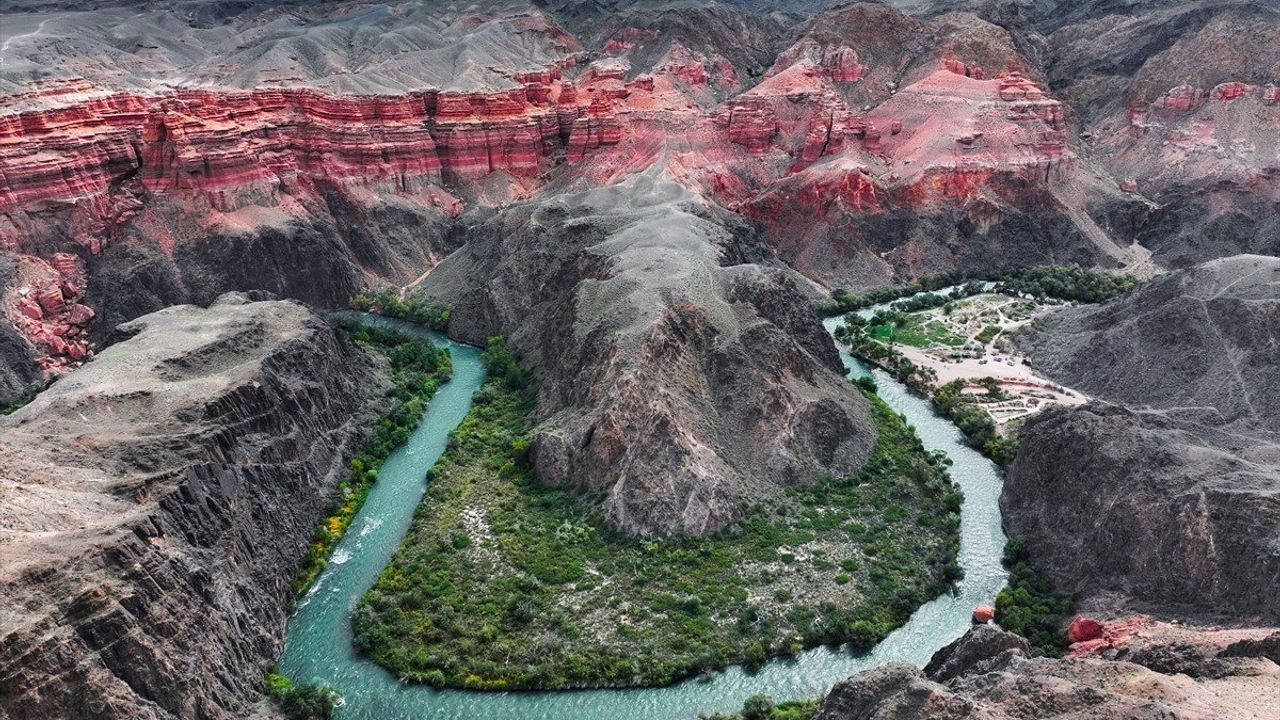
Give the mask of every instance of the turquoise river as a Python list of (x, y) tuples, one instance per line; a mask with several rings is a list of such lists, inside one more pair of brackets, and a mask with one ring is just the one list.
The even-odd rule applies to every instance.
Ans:
[[(749, 695), (764, 693), (781, 700), (815, 697), (855, 672), (895, 660), (924, 664), (936, 650), (961, 635), (969, 625), (972, 608), (981, 603), (990, 603), (1007, 578), (999, 560), (1005, 542), (997, 502), (1002, 478), (994, 465), (964, 444), (958, 429), (931, 410), (929, 403), (878, 370), (873, 372), (883, 398), (915, 427), (927, 449), (944, 451), (952, 460), (951, 475), (963, 490), (960, 561), (966, 576), (953, 590), (919, 608), (908, 621), (869, 653), (855, 654), (836, 648), (817, 648), (788, 659), (771, 661), (753, 672), (736, 666), (707, 679), (691, 680), (664, 688), (494, 693), (434, 689), (403, 683), (353, 650), (350, 621), (353, 608), (398, 547), (425, 489), (425, 474), (444, 451), (449, 433), (469, 411), (472, 395), (485, 379), (481, 352), (433, 333), (430, 337), (453, 354), (453, 378), (436, 393), (417, 432), (385, 464), (365, 504), (323, 572), (290, 621), (280, 672), (299, 682), (322, 681), (337, 689), (345, 700), (338, 717), (350, 720), (692, 720), (702, 714), (735, 711)], [(869, 372), (856, 360), (842, 353), (843, 361), (853, 376)]]

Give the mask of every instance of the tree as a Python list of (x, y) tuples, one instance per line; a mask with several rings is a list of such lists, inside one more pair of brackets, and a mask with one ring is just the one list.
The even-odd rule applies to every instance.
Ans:
[(768, 720), (772, 714), (774, 704), (772, 700), (769, 696), (762, 694), (758, 694), (750, 697), (745, 701), (741, 713), (743, 720)]

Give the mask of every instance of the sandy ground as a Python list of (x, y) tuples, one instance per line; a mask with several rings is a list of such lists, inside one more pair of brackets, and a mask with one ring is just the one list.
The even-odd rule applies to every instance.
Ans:
[(1005, 311), (1023, 301), (999, 295), (979, 295), (956, 302), (956, 311), (949, 315), (938, 308), (918, 313), (927, 322), (934, 321), (943, 324), (951, 333), (972, 343), (986, 325), (998, 325), (1002, 331), (986, 346), (986, 352), (981, 357), (953, 358), (948, 356), (952, 347), (940, 345), (924, 349), (901, 344), (894, 347), (914, 363), (932, 369), (937, 375), (938, 383), (989, 377), (999, 379), (1002, 390), (1014, 396), (1013, 400), (982, 405), (999, 425), (1030, 415), (1051, 404), (1078, 405), (1086, 403), (1089, 397), (1079, 392), (1062, 386), (1036, 374), (1032, 367), (1026, 364), (1022, 353), (1005, 353), (994, 348), (1004, 335), (1062, 307), (1054, 305), (1041, 305), (1030, 317), (1020, 318), (1011, 317)]

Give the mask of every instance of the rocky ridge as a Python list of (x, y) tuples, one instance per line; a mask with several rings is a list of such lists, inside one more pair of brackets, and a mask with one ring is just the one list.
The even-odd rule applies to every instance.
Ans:
[(803, 278), (768, 261), (764, 248), (752, 245), (749, 228), (673, 183), (640, 176), (620, 185), (512, 206), (471, 230), (464, 246), (427, 275), (413, 293), (427, 302), (452, 306), (451, 328), (473, 343), (501, 333), (537, 372), (541, 383), (531, 456), (542, 483), (571, 487), (600, 505), (611, 526), (642, 535), (711, 534), (731, 524), (747, 505), (770, 496), (782, 486), (807, 483), (828, 473), (851, 473), (864, 462), (876, 437), (863, 399), (847, 389), (836, 354), (807, 305)]
[(1280, 697), (1280, 668), (1260, 643), (1201, 655), (1181, 653), (1188, 660), (1176, 671), (1159, 660), (1180, 650), (1167, 646), (1121, 660), (1093, 658), (1056, 659), (1030, 656), (1023, 639), (990, 626), (978, 626), (936, 654), (924, 671), (904, 663), (892, 663), (854, 676), (836, 685), (822, 702), (815, 720), (918, 720), (1092, 718), (1100, 720), (1137, 720), (1175, 717), (1232, 720), (1259, 720)]
[(1155, 279), (1127, 296), (1101, 306), (1064, 311), (1020, 340), (1036, 365), (1053, 378), (1105, 401), (1047, 412), (1027, 423), (1001, 499), (1009, 534), (1025, 542), (1059, 588), (1105, 599), (1106, 592), (1116, 592), (1159, 608), (1275, 621), (1280, 615), (1275, 589), (1280, 586), (1280, 521), (1280, 439), (1275, 430), (1279, 422), (1280, 259), (1240, 255), (1215, 261)]
[(113, 346), (0, 423), (0, 668), (0, 713), (9, 718), (244, 718), (283, 639), (290, 585), (315, 522), (327, 505), (371, 414), (381, 402), (376, 364), (297, 302), (251, 302), (245, 295), (229, 294), (207, 309), (181, 305), (139, 319), (120, 329), (133, 337)]

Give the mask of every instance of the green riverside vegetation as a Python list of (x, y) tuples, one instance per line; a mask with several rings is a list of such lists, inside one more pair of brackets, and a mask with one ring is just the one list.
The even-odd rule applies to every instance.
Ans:
[(443, 331), (447, 328), (451, 312), (446, 308), (432, 307), (415, 298), (403, 300), (389, 290), (370, 294), (357, 294), (350, 299), (349, 304), (352, 309), (364, 311), (421, 324), (438, 331)]
[(356, 323), (338, 323), (337, 329), (356, 341), (387, 357), (391, 371), (391, 387), (387, 394), (391, 409), (379, 422), (363, 448), (350, 462), (350, 476), (339, 486), (340, 496), (328, 515), (316, 527), (302, 568), (291, 584), (296, 596), (304, 594), (326, 566), (330, 554), (363, 504), (383, 463), (391, 453), (405, 442), (421, 420), (427, 403), (442, 383), (448, 380), (451, 367), (449, 354), (427, 339), (394, 330), (361, 326)]
[(264, 689), (266, 694), (277, 706), (288, 720), (331, 720), (340, 698), (338, 693), (326, 685), (315, 683), (296, 685), (289, 679), (273, 671), (267, 675)]
[(1070, 598), (1054, 591), (1049, 581), (1035, 567), (1028, 551), (1018, 541), (1010, 539), (1006, 545), (1003, 561), (1010, 572), (1008, 586), (998, 594), (995, 605), (995, 619), (1003, 628), (1025, 637), (1036, 651), (1052, 657), (1060, 656), (1067, 646), (1066, 627), (1074, 605)]
[(597, 514), (587, 512), (565, 491), (542, 486), (527, 467), (527, 419), (532, 397), (526, 376), (496, 338), (486, 351), (491, 379), (475, 394), (473, 410), (453, 434), (448, 450), (430, 473), (427, 494), (400, 549), (357, 608), (353, 622), (358, 648), (405, 680), (443, 686), (492, 689), (657, 685), (738, 662), (752, 664), (818, 644), (847, 642), (867, 650), (962, 574), (956, 562), (961, 495), (945, 473), (943, 457), (926, 452), (910, 427), (875, 396), (867, 393), (880, 434), (871, 458), (858, 474), (786, 491), (768, 504), (749, 508), (733, 531), (713, 538), (637, 539), (611, 533)]
[[(1089, 270), (1074, 264), (1032, 266), (1011, 270), (954, 271), (921, 279), (908, 284), (882, 287), (855, 296), (845, 290), (836, 290), (831, 301), (818, 309), (825, 315), (836, 315), (958, 285), (961, 293), (950, 298), (980, 294), (988, 281), (996, 284), (990, 292), (1046, 298), (1085, 303), (1103, 302), (1128, 292), (1137, 282), (1132, 276)], [(942, 305), (944, 299), (931, 306), (927, 295), (913, 300), (911, 304), (896, 308), (901, 311), (909, 312)]]

